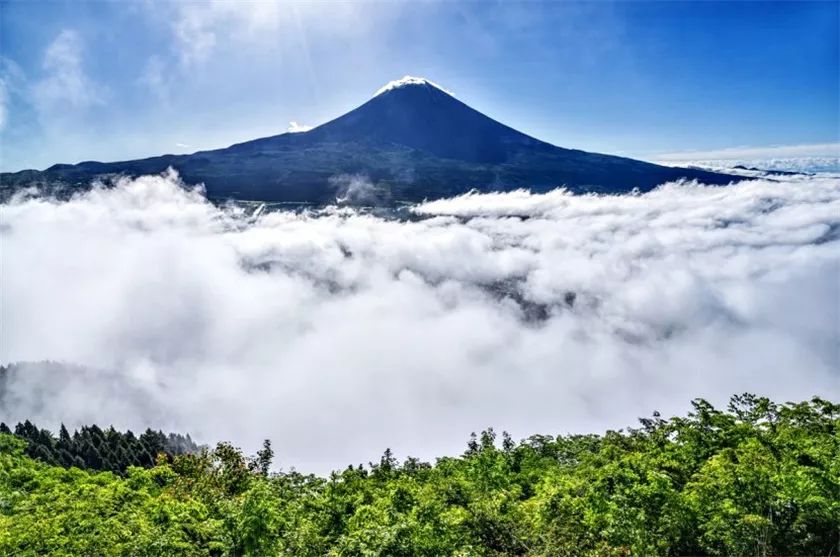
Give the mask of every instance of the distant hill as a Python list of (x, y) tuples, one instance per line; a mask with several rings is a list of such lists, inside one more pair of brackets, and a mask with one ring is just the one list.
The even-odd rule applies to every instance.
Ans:
[(236, 144), (226, 148), (185, 155), (167, 155), (137, 160), (106, 163), (89, 161), (73, 165), (59, 164), (42, 171), (29, 170), (0, 174), (0, 193), (5, 197), (22, 186), (43, 185), (74, 191), (101, 176), (155, 174), (173, 167), (187, 183), (204, 183), (209, 197), (295, 202), (326, 203), (347, 196), (382, 202), (416, 201), (460, 194), (470, 190), (507, 190), (524, 187), (543, 192), (563, 185), (575, 191), (622, 193), (635, 189), (648, 190), (664, 182), (682, 178), (723, 185), (743, 178), (695, 169), (668, 167), (621, 157), (558, 147), (534, 138), (487, 117), (425, 79), (407, 77), (384, 86), (372, 99), (349, 113), (306, 132), (283, 134)]

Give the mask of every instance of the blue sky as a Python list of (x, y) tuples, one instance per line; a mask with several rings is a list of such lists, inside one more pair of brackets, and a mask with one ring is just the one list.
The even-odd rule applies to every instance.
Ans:
[(618, 3), (503, 2), (215, 3), (0, 1), (0, 169), (43, 168), (57, 162), (124, 159), (226, 146), (238, 141), (285, 132), (292, 122), (316, 126), (365, 102), (382, 84), (407, 74), (427, 77), (453, 91), (464, 102), (504, 123), (558, 145), (651, 159), (686, 151), (713, 153), (724, 149), (776, 153), (836, 153), (839, 121), (838, 2)]

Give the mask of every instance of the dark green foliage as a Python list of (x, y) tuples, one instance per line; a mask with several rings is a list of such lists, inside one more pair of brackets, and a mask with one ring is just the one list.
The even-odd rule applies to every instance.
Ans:
[[(504, 432), (499, 444), (492, 428), (471, 437), (464, 456), (441, 458), (433, 465), (410, 458), (401, 464), (389, 450), (367, 467), (351, 467), (324, 478), (292, 472), (269, 474), (273, 451), (269, 442), (250, 460), (229, 444), (160, 461), (151, 469), (129, 467), (124, 476), (55, 467), (26, 457), (23, 439), (0, 434), (0, 554), (50, 555), (209, 555), (522, 556), (838, 555), (840, 544), (840, 405), (817, 398), (801, 403), (776, 404), (762, 397), (735, 396), (725, 411), (697, 399), (689, 416), (667, 420), (656, 414), (641, 421), (641, 427), (602, 435), (534, 436), (516, 443)], [(113, 432), (90, 428), (78, 436), (96, 450), (110, 454)], [(17, 429), (46, 443), (47, 438), (31, 424), (23, 423)], [(64, 430), (55, 445), (76, 439)], [(161, 441), (161, 434), (147, 436), (147, 442)]]
[[(199, 448), (188, 435), (168, 434), (148, 429), (138, 438), (130, 430), (123, 434), (111, 427), (104, 431), (95, 425), (83, 427), (71, 435), (62, 423), (57, 440), (47, 429), (40, 429), (27, 420), (16, 425), (13, 434), (27, 442), (24, 454), (48, 464), (97, 470), (107, 470), (123, 475), (129, 466), (150, 467), (154, 466), (157, 456), (161, 453), (170, 459), (174, 456), (197, 452)], [(12, 433), (7, 425), (0, 422), (0, 433)]]
[(274, 453), (272, 449), (270, 440), (266, 439), (263, 444), (263, 448), (257, 452), (256, 458), (252, 461), (251, 465), (252, 469), (258, 471), (261, 475), (266, 476), (268, 475), (274, 455)]

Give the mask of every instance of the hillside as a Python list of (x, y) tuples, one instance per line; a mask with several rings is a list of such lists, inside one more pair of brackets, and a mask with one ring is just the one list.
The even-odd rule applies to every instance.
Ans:
[[(503, 433), (500, 440), (491, 428), (470, 439), (462, 456), (440, 458), (433, 465), (410, 458), (401, 463), (389, 451), (369, 466), (353, 466), (324, 478), (291, 471), (270, 472), (274, 451), (268, 441), (255, 457), (248, 458), (229, 444), (221, 443), (212, 451), (159, 459), (154, 468), (128, 468), (126, 476), (53, 466), (25, 456), (26, 440), (0, 433), (0, 555), (268, 555), (475, 556), (764, 555), (837, 555), (840, 512), (839, 405), (817, 398), (807, 402), (779, 404), (750, 395), (734, 396), (726, 410), (718, 410), (702, 399), (694, 401), (691, 414), (666, 420), (657, 415), (641, 420), (641, 428), (598, 435), (535, 435), (518, 443)], [(282, 447), (276, 457), (283, 464)]]

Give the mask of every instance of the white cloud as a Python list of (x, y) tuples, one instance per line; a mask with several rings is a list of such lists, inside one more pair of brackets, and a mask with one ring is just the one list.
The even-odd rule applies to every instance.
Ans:
[(208, 16), (214, 13), (213, 9), (214, 3), (207, 4), (207, 9), (191, 9), (189, 3), (181, 4), (180, 17), (173, 22), (174, 33), (179, 46), (180, 61), (185, 65), (202, 61), (209, 57), (216, 43), (216, 33), (213, 28), (216, 19)]
[(292, 4), (271, 1), (249, 2), (241, 2), (230, 0), (217, 0), (198, 4), (186, 2), (178, 5), (177, 14), (173, 22), (173, 29), (181, 62), (186, 66), (206, 61), (216, 50), (220, 42), (227, 43), (232, 40), (248, 42), (269, 40), (272, 34), (277, 32), (283, 20), (287, 18)]
[(83, 46), (81, 38), (78, 33), (72, 30), (62, 30), (46, 50), (43, 61), (44, 78), (34, 84), (34, 97), (40, 109), (49, 111), (60, 110), (68, 107), (77, 109), (103, 103), (106, 93), (105, 89), (88, 77), (83, 66)]
[(42, 427), (95, 421), (139, 429), (149, 426), (188, 431), (207, 442), (227, 438), (253, 451), (264, 436), (274, 439), (280, 462), (314, 472), (373, 459), (386, 447), (427, 458), (461, 451), (469, 432), (491, 425), (520, 436), (625, 426), (654, 409), (667, 413), (684, 411), (691, 397), (705, 396), (720, 402), (734, 392), (751, 391), (788, 401), (814, 395), (840, 397), (837, 262), (840, 256), (840, 180), (832, 176), (750, 181), (727, 187), (672, 184), (640, 196), (575, 196), (565, 192), (474, 195), (420, 205), (409, 220), (386, 219), (347, 208), (310, 212), (266, 212), (254, 218), (251, 210), (212, 206), (198, 193), (182, 189), (172, 175), (124, 181), (114, 190), (96, 190), (63, 203), (37, 198), (19, 199), (4, 206), (1, 362), (57, 360), (102, 370), (92, 378), (72, 369), (60, 374), (31, 368), (10, 385), (13, 397), (0, 406), (0, 420), (35, 419)]
[(651, 157), (653, 160), (664, 161), (728, 160), (741, 160), (781, 158), (816, 157), (840, 157), (840, 143), (823, 143), (819, 144), (810, 144), (790, 145), (755, 147), (751, 146), (744, 146), (702, 151), (689, 151), (659, 154)]
[(299, 122), (291, 121), (287, 130), (289, 134), (290, 133), (296, 133), (305, 132), (313, 129), (313, 126), (302, 124), (297, 123)]

